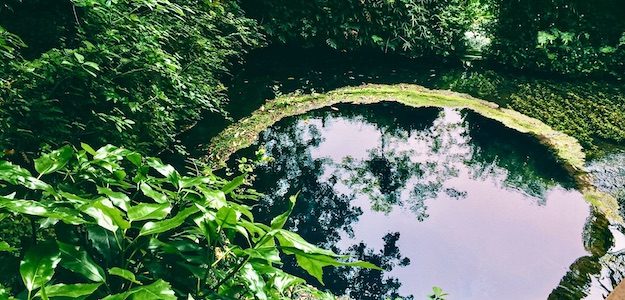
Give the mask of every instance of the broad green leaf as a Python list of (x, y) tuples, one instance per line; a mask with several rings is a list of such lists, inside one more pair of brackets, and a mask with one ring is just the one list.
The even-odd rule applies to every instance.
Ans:
[(225, 228), (230, 228), (235, 226), (239, 217), (238, 212), (233, 209), (229, 207), (225, 206), (218, 210), (218, 211), (216, 215), (216, 219), (217, 225), (218, 226), (222, 228), (227, 227)]
[(147, 204), (143, 203), (132, 207), (128, 208), (128, 217), (131, 222), (138, 221), (155, 219), (156, 220), (161, 220), (165, 218), (171, 211), (171, 206), (168, 204)]
[(113, 295), (108, 296), (102, 299), (105, 300), (123, 300), (127, 299), (138, 300), (175, 300), (177, 299), (174, 292), (171, 288), (170, 284), (162, 280), (158, 280), (152, 284), (134, 288), (124, 293)]
[(179, 186), (180, 175), (171, 165), (163, 164), (159, 159), (155, 158), (151, 158), (147, 160), (148, 165), (153, 168), (162, 175), (166, 177), (169, 181), (177, 187)]
[(172, 289), (170, 284), (162, 280), (159, 280), (152, 284), (135, 288), (137, 290), (131, 295), (131, 299), (136, 300), (158, 300), (156, 299), (165, 300), (175, 300), (177, 299), (173, 290)]
[(246, 175), (240, 175), (229, 182), (222, 187), (222, 191), (226, 194), (228, 194), (235, 190), (237, 188), (242, 184), (244, 183)]
[(77, 52), (73, 52), (73, 54), (77, 61), (82, 64), (83, 62), (84, 64), (85, 57), (81, 54)]
[(87, 227), (87, 236), (93, 246), (105, 260), (107, 262), (111, 262), (118, 258), (122, 251), (116, 237), (116, 233), (103, 228), (99, 226), (92, 225)]
[(31, 173), (27, 170), (19, 166), (11, 164), (10, 162), (4, 161), (0, 161), (0, 179), (10, 183), (14, 185), (21, 185), (30, 189), (41, 190), (53, 193), (54, 191), (52, 187), (46, 183), (36, 178), (32, 177)]
[(128, 160), (136, 166), (138, 167), (141, 166), (142, 160), (142, 155), (136, 152), (132, 152), (128, 154), (127, 153), (126, 157)]
[(204, 184), (208, 184), (212, 182), (214, 180), (212, 180), (208, 177), (184, 177), (180, 179), (180, 182), (181, 188), (185, 188), (192, 187)]
[(69, 270), (82, 275), (88, 279), (95, 282), (106, 282), (106, 276), (103, 269), (94, 262), (89, 256), (87, 252), (75, 246), (59, 242), (57, 243), (61, 252), (61, 266)]
[(106, 199), (102, 199), (82, 209), (84, 212), (95, 219), (97, 224), (104, 228), (113, 232), (116, 232), (118, 228), (125, 229), (130, 228), (130, 223), (123, 218), (121, 211), (114, 207), (110, 201)]
[(165, 203), (169, 202), (166, 196), (167, 195), (165, 195), (154, 190), (151, 186), (144, 182), (141, 182), (139, 186), (144, 195), (154, 200), (155, 202), (160, 203)]
[(183, 224), (187, 217), (199, 211), (199, 209), (194, 206), (187, 208), (172, 218), (165, 220), (157, 222), (148, 222), (142, 227), (140, 231), (139, 236), (143, 236), (147, 235), (156, 234), (168, 231), (178, 227)]
[(111, 190), (111, 189), (104, 187), (97, 187), (98, 193), (102, 194), (107, 196), (110, 201), (116, 206), (120, 208), (125, 211), (128, 211), (128, 207), (130, 203), (130, 201), (129, 197), (125, 194), (121, 192), (116, 192)]
[(96, 154), (96, 151), (89, 145), (85, 143), (81, 143), (81, 148), (85, 150), (88, 153), (92, 155), (92, 156)]
[(141, 284), (140, 282), (136, 280), (136, 276), (130, 271), (122, 268), (115, 267), (108, 270), (109, 274), (117, 276), (125, 279), (129, 281), (137, 284)]
[(0, 252), (15, 252), (13, 251), (18, 250), (10, 246), (7, 242), (4, 241), (0, 242)]
[(35, 160), (35, 167), (36, 171), (40, 174), (47, 174), (52, 173), (61, 169), (69, 162), (73, 155), (73, 150), (71, 146), (65, 146), (48, 154), (46, 154)]
[(16, 200), (3, 197), (0, 197), (0, 208), (4, 208), (14, 213), (24, 214), (57, 219), (69, 224), (76, 225), (87, 223), (86, 221), (80, 217), (78, 211), (66, 208), (54, 207), (30, 200)]
[(87, 61), (83, 63), (85, 64), (84, 65), (88, 66), (95, 70), (98, 70), (99, 72), (100, 69), (98, 64), (94, 62)]
[(331, 256), (323, 254), (305, 252), (298, 249), (287, 247), (282, 248), (285, 254), (290, 254), (295, 255), (298, 265), (308, 272), (308, 273), (316, 278), (319, 282), (323, 284), (322, 274), (323, 276), (323, 267), (330, 266), (344, 266), (359, 267), (371, 269), (381, 270), (380, 268), (370, 263), (362, 261), (346, 262), (338, 261), (335, 256)]
[(296, 195), (289, 197), (289, 206), (287, 210), (282, 214), (276, 217), (271, 221), (271, 225), (272, 229), (281, 229), (283, 228), (295, 205), (297, 197), (297, 195)]
[(239, 252), (243, 255), (251, 257), (249, 258), (259, 259), (274, 263), (278, 263), (281, 261), (278, 249), (274, 244), (273, 246), (258, 247), (245, 249)]
[(205, 198), (206, 202), (206, 206), (211, 207), (217, 209), (219, 209), (224, 206), (227, 205), (226, 197), (224, 192), (219, 190), (211, 190), (203, 188), (202, 187), (201, 191)]
[(22, 261), (21, 260), (19, 271), (26, 288), (30, 291), (32, 291), (42, 286), (52, 279), (56, 268), (61, 259), (61, 254), (56, 244), (57, 243), (44, 243), (36, 246), (27, 251)]
[(329, 250), (322, 249), (304, 240), (302, 237), (295, 233), (285, 230), (274, 230), (277, 232), (276, 237), (280, 244), (284, 249), (289, 247), (297, 249), (306, 253), (320, 254), (332, 257), (340, 257), (333, 252)]
[(245, 280), (247, 284), (247, 288), (254, 292), (255, 297), (260, 300), (267, 299), (267, 295), (264, 291), (265, 287), (265, 283), (261, 276), (257, 272), (250, 263), (246, 263), (243, 267), (241, 271), (241, 277)]
[[(101, 285), (103, 283), (98, 283), (94, 284), (58, 284), (44, 287), (46, 297), (57, 297), (78, 298), (90, 295), (94, 293)], [(42, 292), (38, 292), (36, 296), (41, 296)]]

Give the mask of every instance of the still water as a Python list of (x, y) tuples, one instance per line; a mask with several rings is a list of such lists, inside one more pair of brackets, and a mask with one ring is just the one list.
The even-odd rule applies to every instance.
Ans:
[[(285, 119), (261, 134), (257, 145), (239, 152), (235, 157), (248, 156), (261, 145), (274, 160), (259, 168), (254, 188), (264, 194), (256, 209), (264, 222), (285, 210), (288, 196), (299, 192), (298, 202), (287, 226), (317, 245), (375, 263), (383, 268), (384, 272), (349, 268), (326, 268), (324, 274), (325, 285), (317, 284), (320, 288), (357, 299), (411, 298), (422, 299), (436, 286), (441, 286), (454, 299), (547, 299), (580, 299), (587, 295), (593, 284), (567, 279), (567, 275), (585, 274), (587, 266), (573, 269), (579, 260), (590, 257), (592, 226), (601, 222), (599, 240), (612, 242), (611, 235), (598, 217), (592, 215), (588, 205), (574, 188), (573, 180), (548, 151), (531, 137), (520, 134), (474, 113), (453, 109), (413, 109), (392, 102), (373, 105), (343, 105)], [(305, 277), (292, 260), (287, 259), (286, 271)]]

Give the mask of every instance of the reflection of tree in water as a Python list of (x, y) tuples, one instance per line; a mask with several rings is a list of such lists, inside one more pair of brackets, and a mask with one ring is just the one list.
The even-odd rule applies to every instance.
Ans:
[[(520, 191), (535, 199), (538, 204), (545, 205), (546, 193), (551, 187), (561, 183), (567, 188), (574, 188), (573, 181), (564, 168), (559, 167), (553, 155), (533, 138), (516, 132), (493, 121), (469, 112), (462, 114), (456, 110), (447, 109), (439, 114), (430, 114), (431, 118), (415, 118), (419, 120), (429, 120), (431, 124), (421, 121), (418, 127), (414, 125), (414, 119), (396, 117), (385, 111), (374, 116), (366, 115), (362, 118), (378, 129), (381, 135), (378, 147), (370, 150), (367, 158), (359, 160), (352, 157), (346, 157), (337, 169), (337, 177), (354, 191), (369, 196), (373, 210), (389, 213), (395, 206), (409, 210), (421, 221), (428, 217), (426, 200), (437, 198), (443, 193), (454, 199), (460, 199), (467, 196), (467, 192), (459, 190), (448, 184), (449, 180), (459, 177), (461, 170), (467, 170), (469, 177), (476, 180), (491, 180), (503, 187)], [(401, 111), (415, 112), (400, 106)], [(376, 118), (381, 115), (382, 122), (378, 123)], [(405, 148), (406, 143), (413, 147)]]
[[(611, 249), (614, 245), (614, 238), (611, 230), (609, 221), (603, 216), (595, 212), (587, 220), (584, 232), (584, 244), (586, 249), (591, 255), (582, 257), (578, 259), (570, 266), (569, 270), (562, 279), (557, 287), (550, 294), (549, 299), (584, 299), (592, 294), (595, 297), (600, 294), (605, 299), (616, 285), (625, 279), (625, 249)], [(624, 227), (620, 227), (614, 230), (620, 231), (620, 234), (625, 233)]]
[(312, 243), (326, 247), (334, 245), (340, 238), (339, 232), (352, 233), (351, 224), (356, 221), (361, 213), (359, 208), (351, 206), (352, 195), (337, 194), (333, 188), (337, 181), (331, 178), (322, 182), (321, 176), (324, 172), (324, 159), (313, 159), (310, 152), (311, 148), (318, 146), (322, 138), (315, 126), (299, 125), (290, 120), (273, 129), (268, 130), (263, 134), (262, 141), (267, 141), (266, 150), (276, 160), (267, 166), (259, 169), (255, 187), (258, 191), (264, 194), (257, 207), (258, 215), (266, 218), (265, 222), (269, 222), (271, 217), (277, 215), (286, 210), (288, 197), (299, 192), (298, 202), (287, 225), (290, 229), (294, 229)]
[[(377, 253), (363, 242), (342, 251), (335, 246), (340, 239), (340, 234), (353, 235), (352, 225), (362, 213), (361, 208), (350, 205), (355, 195), (338, 193), (335, 188), (337, 181), (332, 175), (324, 179), (324, 165), (328, 163), (327, 159), (314, 159), (311, 154), (311, 149), (317, 147), (322, 140), (317, 127), (293, 120), (286, 120), (275, 127), (266, 131), (261, 137), (261, 142), (265, 142), (266, 152), (276, 160), (265, 167), (258, 168), (255, 188), (264, 195), (256, 208), (259, 213), (254, 215), (264, 216), (266, 222), (286, 209), (286, 199), (291, 195), (299, 192), (298, 201), (286, 226), (297, 232), (310, 242), (323, 247), (330, 248), (340, 253), (364, 258), (379, 265), (389, 272), (395, 267), (408, 265), (409, 260), (401, 255), (396, 243), (399, 237), (398, 233), (384, 237), (384, 250)], [(401, 285), (397, 278), (387, 277), (383, 271), (364, 270), (356, 268), (326, 268), (324, 276), (326, 286), (317, 286), (337, 294), (361, 295), (354, 299), (382, 299), (390, 296), (399, 297), (398, 290)], [(284, 257), (285, 269), (289, 272), (316, 282), (312, 278), (296, 266), (295, 260), (291, 257)]]
[[(504, 187), (521, 191), (543, 203), (546, 191), (563, 177), (550, 153), (524, 136), (472, 114), (461, 114), (456, 110), (421, 109), (413, 110), (399, 105), (384, 104), (360, 106), (339, 106), (339, 111), (323, 110), (310, 113), (303, 117), (285, 119), (261, 135), (260, 142), (275, 161), (258, 169), (255, 188), (265, 195), (259, 202), (257, 209), (266, 222), (286, 209), (286, 198), (300, 191), (297, 204), (287, 226), (315, 244), (339, 251), (335, 245), (345, 236), (354, 237), (352, 227), (362, 213), (361, 209), (351, 204), (356, 195), (366, 195), (373, 210), (387, 213), (396, 208), (409, 209), (420, 221), (428, 217), (426, 201), (443, 195), (455, 199), (467, 197), (467, 192), (459, 190), (450, 183), (452, 179), (462, 176), (483, 180), (490, 178), (496, 183), (503, 183)], [(382, 266), (386, 272), (348, 268), (326, 268), (325, 288), (337, 294), (347, 294), (356, 299), (379, 299), (396, 296), (401, 284), (397, 279), (384, 276), (394, 268), (404, 266), (410, 262), (401, 255), (396, 243), (399, 237), (398, 233), (384, 236), (384, 249), (378, 251), (360, 242), (345, 250), (349, 253)], [(364, 157), (314, 157), (313, 152), (324, 141), (323, 126), (338, 119), (359, 126), (373, 127), (380, 138), (374, 148), (369, 149)], [(582, 258), (572, 266), (561, 287), (579, 282), (584, 275), (575, 275), (593, 270), (595, 259)], [(294, 268), (295, 262), (287, 258), (286, 269), (300, 276), (307, 277), (301, 270)]]
[(549, 149), (542, 145), (533, 136), (521, 134), (501, 125), (496, 121), (488, 119), (475, 113), (468, 112), (464, 114), (468, 125), (468, 133), (474, 146), (471, 160), (466, 162), (471, 168), (473, 178), (496, 178), (506, 187), (520, 191), (536, 199), (541, 206), (545, 204), (547, 191), (558, 184), (566, 188), (575, 188), (574, 180), (568, 172), (562, 167)]
[[(385, 278), (383, 272), (379, 270), (364, 269), (347, 267), (342, 267), (329, 270), (328, 275), (327, 285), (345, 292), (353, 299), (382, 299), (385, 297), (392, 299), (397, 299), (401, 297), (396, 291), (403, 285), (395, 278)], [(377, 252), (369, 248), (362, 242), (349, 248), (348, 252), (353, 255), (357, 259), (371, 262), (388, 272), (397, 266), (406, 266), (410, 264), (410, 260), (406, 257), (402, 257), (397, 244), (400, 235), (397, 231), (396, 233), (390, 233), (383, 237), (384, 243), (384, 248)], [(414, 297), (406, 297), (403, 299), (411, 299)]]

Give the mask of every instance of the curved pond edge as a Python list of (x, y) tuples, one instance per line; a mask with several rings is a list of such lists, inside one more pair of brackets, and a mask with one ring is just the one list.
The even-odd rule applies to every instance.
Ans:
[(585, 168), (585, 154), (582, 147), (576, 139), (564, 133), (555, 130), (541, 121), (530, 117), (513, 110), (500, 107), (499, 105), (464, 94), (443, 90), (433, 90), (417, 85), (410, 84), (382, 85), (367, 84), (362, 86), (342, 88), (322, 94), (289, 94), (269, 101), (249, 116), (232, 124), (211, 140), (208, 150), (208, 155), (203, 159), (211, 169), (223, 168), (230, 156), (237, 151), (250, 146), (256, 141), (260, 133), (284, 118), (303, 114), (307, 112), (341, 103), (368, 104), (389, 101), (400, 103), (412, 107), (428, 107), (468, 109), (483, 116), (496, 121), (507, 127), (522, 133), (532, 135), (551, 150), (575, 179), (579, 191), (583, 193), (585, 199), (598, 211), (605, 215), (611, 223), (625, 225), (623, 218), (619, 215), (619, 206), (616, 198), (609, 194), (599, 191), (593, 184), (592, 178)]

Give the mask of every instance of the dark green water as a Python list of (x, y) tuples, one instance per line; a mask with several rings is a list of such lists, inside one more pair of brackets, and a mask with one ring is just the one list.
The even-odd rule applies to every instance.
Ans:
[[(259, 142), (275, 160), (258, 169), (255, 188), (264, 195), (255, 207), (264, 222), (285, 210), (288, 196), (300, 192), (298, 202), (287, 226), (315, 244), (370, 261), (384, 268), (384, 272), (347, 268), (325, 268), (325, 286), (317, 285), (339, 295), (347, 294), (356, 299), (382, 299), (389, 297), (424, 298), (433, 286), (440, 286), (451, 295), (449, 299), (547, 299), (602, 299), (612, 288), (610, 281), (618, 282), (620, 265), (623, 261), (622, 246), (613, 236), (614, 230), (603, 219), (592, 215), (588, 205), (574, 188), (571, 179), (549, 152), (532, 138), (515, 132), (473, 113), (450, 109), (413, 109), (391, 103), (362, 106), (339, 106), (283, 120), (261, 134)], [(296, 275), (305, 276), (288, 258), (285, 268)], [(235, 157), (250, 156), (259, 145), (238, 152)]]

